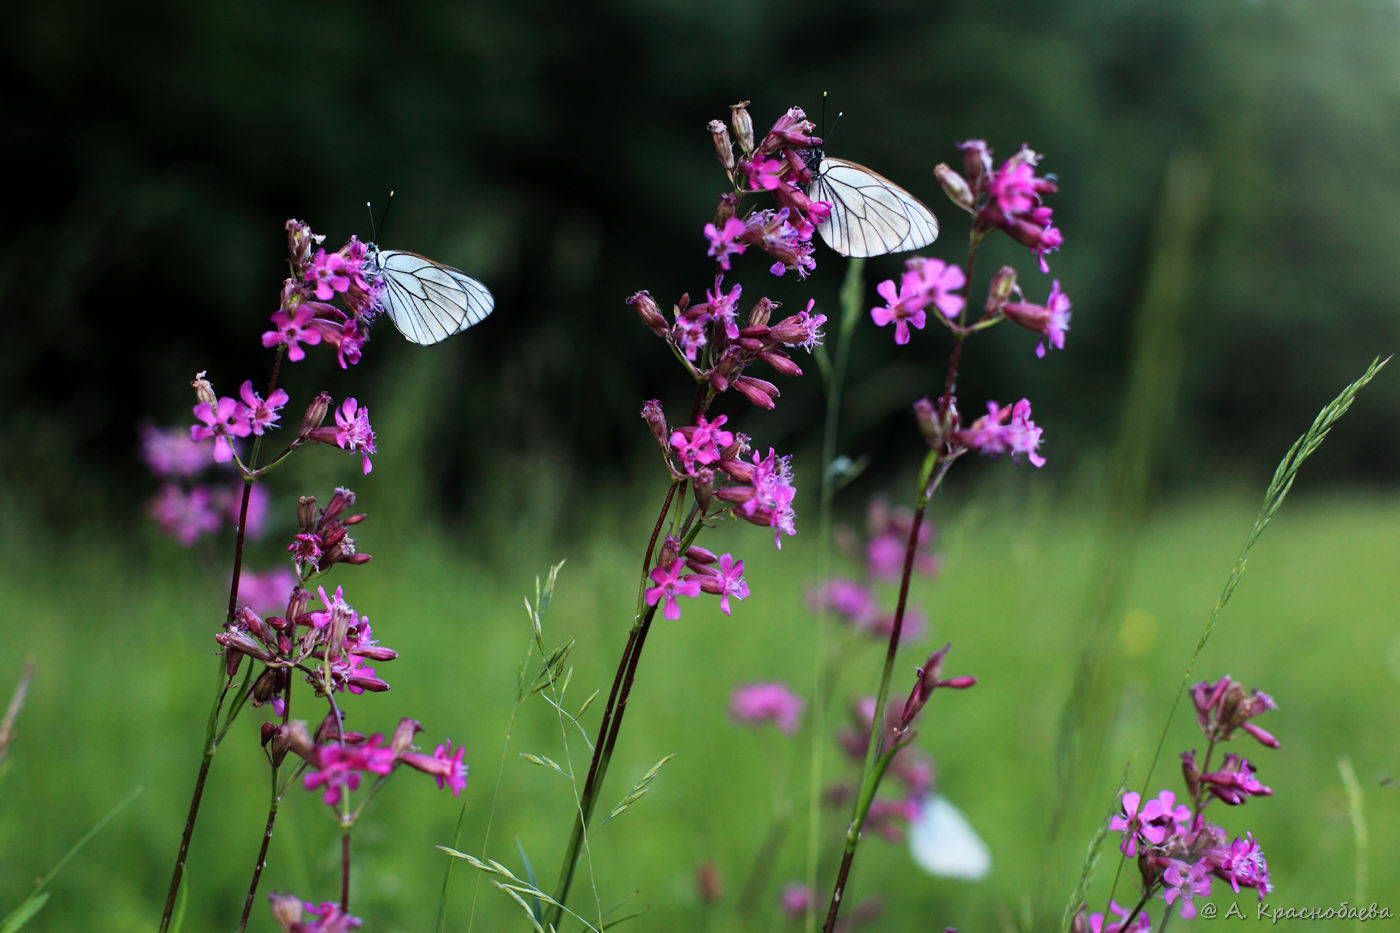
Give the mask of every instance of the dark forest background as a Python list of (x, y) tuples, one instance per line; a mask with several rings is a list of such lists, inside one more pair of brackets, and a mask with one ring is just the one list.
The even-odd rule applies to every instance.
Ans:
[[(1004, 158), (1026, 141), (1062, 181), (1055, 208), (1067, 244), (1051, 265), (1075, 303), (1068, 351), (1037, 363), (1030, 338), (983, 341), (962, 390), (969, 397), (1031, 396), (1056, 470), (1097, 458), (1117, 417), (1129, 346), (1148, 278), (1169, 161), (1188, 159), (1210, 186), (1180, 279), (1182, 352), (1162, 477), (1169, 489), (1232, 473), (1261, 478), (1324, 401), (1397, 339), (1395, 251), (1400, 238), (1400, 65), (1395, 4), (1360, 2), (830, 3), (688, 2), (327, 4), (86, 3), (60, 0), (9, 11), (0, 64), (11, 171), (0, 263), (3, 480), (13, 501), (60, 525), (125, 511), (151, 488), (135, 458), (138, 424), (189, 422), (190, 377), (204, 369), (226, 395), (270, 365), (259, 341), (285, 273), (284, 220), (301, 217), (335, 243), (370, 234), (364, 203), (397, 192), (381, 242), (463, 267), (497, 293), (497, 313), (468, 336), (422, 351), (383, 328), (357, 374), (302, 367), (287, 376), (294, 399), (321, 387), (416, 416), (390, 445), (424, 466), (424, 488), (449, 515), (496, 491), (466, 481), (492, 462), (547, 463), (583, 484), (605, 478), (651, 440), (635, 414), (641, 399), (680, 390), (672, 361), (622, 301), (644, 287), (664, 302), (704, 289), (709, 268), (701, 232), (723, 187), (705, 124), (746, 98), (761, 130), (792, 104), (844, 113), (828, 150), (878, 168), (934, 205), (946, 231), (932, 254), (960, 258), (966, 229), (929, 174), (966, 137), (986, 138)], [(932, 352), (898, 357), (868, 328), (856, 342), (843, 448), (874, 453), (907, 442), (909, 401), (929, 390)], [(1400, 395), (1382, 381), (1323, 452), (1319, 483), (1389, 482)], [(820, 381), (790, 382), (766, 442), (807, 451), (818, 443)], [(833, 312), (843, 264), (827, 252), (810, 280), (772, 280), (772, 297)], [(898, 258), (870, 265), (866, 290), (897, 273)], [(1025, 252), (1007, 246), (979, 268), (1007, 259), (1030, 269)]]

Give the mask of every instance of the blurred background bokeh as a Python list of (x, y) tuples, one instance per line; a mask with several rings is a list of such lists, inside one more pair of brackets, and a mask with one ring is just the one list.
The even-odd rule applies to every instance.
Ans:
[[(979, 516), (1044, 560), (1056, 563), (1057, 515), (1091, 537), (1124, 444), (1148, 448), (1136, 495), (1199, 549), (1181, 515), (1231, 516), (1197, 578), (1179, 646), (1161, 662), (1167, 696), (1277, 459), (1327, 400), (1400, 337), (1394, 259), (1400, 222), (1400, 5), (1362, 0), (864, 3), (649, 0), (298, 4), (53, 1), (8, 10), (0, 61), (10, 193), (0, 234), (0, 545), (0, 625), (14, 653), (0, 680), (8, 685), (26, 650), (40, 655), (30, 726), (87, 723), (94, 733), (33, 736), (46, 744), (137, 742), (151, 774), (110, 774), (113, 756), (96, 756), (81, 780), (123, 787), (151, 781), (149, 822), (108, 831), (142, 852), (140, 878), (81, 862), (68, 896), (100, 878), (139, 925), (162, 896), (210, 675), (166, 670), (212, 653), (220, 569), (156, 538), (143, 506), (156, 486), (138, 457), (139, 426), (189, 423), (191, 377), (206, 369), (222, 394), (266, 379), (271, 357), (259, 344), (286, 270), (283, 222), (297, 216), (336, 243), (370, 233), (365, 203), (396, 193), (380, 243), (424, 253), (479, 277), (497, 296), (496, 314), (469, 334), (424, 351), (381, 327), (360, 366), (345, 374), (320, 354), (283, 372), (295, 409), (320, 388), (370, 405), (383, 451), (370, 478), (323, 450), (278, 479), (284, 531), (295, 495), (352, 481), (378, 525), (365, 549), (385, 554), (362, 573), (379, 613), (438, 588), (437, 613), (500, 607), (512, 629), (488, 664), (514, 672), (519, 594), (556, 558), (576, 560), (571, 620), (601, 642), (581, 653), (590, 685), (605, 686), (633, 592), (629, 568), (650, 521), (637, 504), (663, 485), (638, 408), (647, 397), (685, 406), (684, 374), (623, 301), (645, 287), (665, 305), (710, 283), (702, 229), (725, 185), (705, 124), (747, 98), (760, 132), (792, 104), (837, 125), (828, 151), (871, 165), (928, 201), (944, 223), (932, 255), (958, 261), (967, 229), (930, 174), (966, 138), (985, 138), (1002, 158), (1029, 143), (1062, 186), (1053, 203), (1066, 242), (1043, 281), (1023, 249), (996, 242), (978, 264), (1016, 263), (1037, 298), (1058, 278), (1075, 304), (1067, 350), (1036, 361), (1033, 336), (1004, 329), (969, 346), (963, 398), (1031, 398), (1046, 434), (1044, 470), (981, 464), (953, 483), (966, 528)], [(1367, 550), (1312, 585), (1362, 601), (1357, 618), (1290, 620), (1293, 633), (1356, 624), (1389, 667), (1372, 681), (1394, 707), (1398, 661), (1393, 614), (1379, 608), (1387, 570), (1352, 579), (1366, 552), (1395, 550), (1384, 523), (1347, 537), (1344, 523), (1393, 516), (1400, 395), (1389, 372), (1368, 390), (1307, 469), (1307, 495), (1337, 497), (1339, 516), (1316, 524)], [(937, 390), (945, 344), (933, 328), (896, 353), (885, 331), (858, 327), (839, 449), (872, 461), (837, 509), (853, 519), (880, 490), (903, 500), (919, 442), (908, 413), (911, 400)], [(30, 862), (9, 845), (0, 890), (7, 908), (104, 807), (60, 819), (49, 786), (17, 794), (34, 809), (0, 811), (5, 834), (43, 850)], [(808, 378), (786, 381), (774, 415), (732, 409), (739, 426), (794, 454), (812, 490), (824, 401), (814, 365)], [(833, 313), (845, 263), (823, 251), (811, 278), (770, 279), (772, 298)], [(1011, 927), (1041, 891), (1002, 878), (1003, 889), (973, 897), (962, 922)], [(794, 592), (773, 614), (799, 613), (808, 567), (771, 561)], [(509, 676), (461, 690), (475, 702), (509, 703)], [(1046, 689), (1061, 703), (1079, 642), (1065, 629), (1065, 664)], [(1344, 644), (1313, 701), (1341, 700)], [(1066, 601), (1081, 601), (1094, 571), (1069, 570)], [(899, 257), (871, 261), (865, 287), (894, 276)], [(384, 928), (424, 929), (411, 915), (382, 908)], [(1073, 887), (1078, 863), (1056, 867), (1054, 895)], [(1003, 507), (1035, 513), (1025, 527), (1000, 515)], [(1229, 655), (1203, 677), (1247, 667)], [(456, 688), (474, 672), (434, 671)], [(112, 717), (148, 718), (152, 736)], [(495, 575), (478, 602), (472, 575)], [(664, 905), (676, 892), (651, 889), (643, 899)], [(227, 540), (206, 555), (225, 569)], [(815, 529), (815, 496), (798, 505)], [(1135, 372), (1141, 394), (1124, 414)], [(229, 915), (216, 897), (207, 922)], [(639, 748), (651, 762), (671, 748)]]

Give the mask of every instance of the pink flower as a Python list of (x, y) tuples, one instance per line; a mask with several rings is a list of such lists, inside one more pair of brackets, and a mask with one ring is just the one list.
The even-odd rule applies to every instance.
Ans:
[(1023, 453), (1037, 469), (1047, 461), (1036, 453), (1041, 441), (1042, 430), (1030, 420), (1031, 407), (1028, 399), (1022, 399), (1013, 406), (999, 406), (994, 401), (988, 403), (988, 414), (965, 429), (954, 431), (952, 435), (957, 442), (990, 457), (1010, 453), (1014, 459)]
[(870, 309), (874, 324), (883, 327), (893, 322), (895, 326), (894, 340), (897, 345), (906, 345), (910, 339), (910, 326), (922, 330), (925, 324), (925, 314), (922, 309), (927, 299), (918, 281), (912, 280), (906, 275), (897, 291), (893, 280), (886, 280), (877, 285), (877, 292), (886, 300), (886, 305)]
[(804, 702), (783, 684), (774, 682), (751, 684), (735, 688), (731, 694), (730, 713), (740, 723), (757, 724), (772, 720), (783, 733), (792, 734), (797, 731)]
[(719, 558), (719, 567), (707, 566), (696, 568), (702, 571), (697, 578), (703, 592), (721, 596), (720, 608), (727, 615), (732, 614), (728, 599), (731, 595), (741, 600), (749, 595), (749, 587), (743, 578), (744, 564), (742, 560), (735, 561), (730, 553), (726, 553)]
[(346, 399), (335, 415), (337, 426), (335, 437), (336, 442), (342, 449), (361, 452), (363, 473), (368, 474), (372, 469), (370, 455), (376, 453), (375, 434), (370, 424), (367, 407), (360, 407), (354, 397)]
[(201, 446), (184, 429), (174, 428), (163, 430), (146, 423), (141, 429), (142, 457), (156, 476), (189, 476), (204, 468), (208, 462), (208, 457)]
[(290, 361), (301, 361), (305, 356), (305, 352), (300, 345), (301, 341), (309, 345), (320, 344), (322, 337), (321, 332), (311, 324), (315, 317), (314, 309), (303, 303), (290, 313), (285, 309), (280, 309), (271, 316), (275, 329), (262, 333), (262, 343), (267, 349), (282, 343), (287, 347), (287, 356)]
[(266, 430), (277, 426), (280, 410), (289, 400), (288, 392), (280, 388), (274, 390), (266, 402), (254, 391), (251, 380), (245, 380), (240, 389), (241, 402), (238, 408), (238, 416), (247, 421), (253, 434), (262, 435)]
[(747, 244), (738, 242), (737, 238), (745, 232), (746, 228), (744, 222), (730, 215), (726, 220), (722, 228), (718, 228), (712, 223), (707, 223), (704, 228), (705, 235), (710, 242), (708, 255), (717, 259), (721, 268), (726, 271), (731, 268), (730, 257), (741, 254), (747, 249)]
[(291, 593), (297, 582), (295, 575), (283, 566), (263, 573), (254, 572), (245, 569), (240, 576), (237, 601), (240, 605), (248, 607), (260, 615), (269, 615), (282, 612), (286, 607)]
[(464, 746), (460, 746), (452, 753), (450, 741), (436, 747), (432, 756), (410, 752), (404, 753), (401, 757), (402, 763), (435, 777), (439, 789), (446, 787), (451, 789), (455, 798), (466, 786), (469, 767), (463, 763)]
[(221, 397), (213, 407), (208, 402), (199, 402), (193, 409), (193, 413), (204, 424), (191, 426), (191, 438), (197, 442), (213, 437), (215, 441), (214, 458), (216, 462), (227, 462), (234, 458), (233, 437), (247, 437), (253, 430), (246, 420), (240, 416), (238, 403), (233, 398)]
[(1112, 818), (1108, 828), (1113, 831), (1125, 831), (1125, 837), (1120, 847), (1123, 854), (1130, 858), (1136, 858), (1138, 843), (1142, 841), (1154, 846), (1163, 842), (1168, 834), (1166, 828), (1152, 823), (1162, 815), (1161, 803), (1156, 798), (1142, 805), (1140, 793), (1131, 790), (1122, 796), (1120, 813)]
[[(713, 289), (707, 290), (706, 297), (710, 307), (710, 314), (713, 319), (722, 322), (727, 338), (732, 341), (739, 338), (739, 329), (736, 322), (737, 304), (742, 291), (742, 285), (737, 284), (727, 293), (723, 292), (722, 277), (717, 275)], [(730, 218), (730, 222), (734, 222), (734, 218)]]
[(733, 433), (720, 428), (727, 420), (727, 416), (719, 415), (714, 422), (708, 422), (702, 414), (696, 426), (675, 430), (670, 437), (670, 445), (687, 473), (693, 476), (697, 465), (704, 466), (719, 460), (722, 450), (733, 444)]
[(960, 266), (946, 264), (939, 259), (915, 257), (907, 261), (905, 277), (917, 283), (925, 296), (925, 306), (932, 303), (948, 320), (955, 320), (961, 313), (965, 303), (964, 297), (953, 293), (963, 288), (966, 283), (965, 274)]
[(784, 914), (794, 920), (802, 920), (811, 908), (814, 897), (811, 889), (802, 883), (792, 882), (783, 887), (781, 894), (781, 904)]
[(721, 491), (727, 499), (739, 503), (735, 513), (751, 523), (769, 526), (775, 530), (775, 546), (781, 549), (781, 534), (795, 535), (795, 514), (792, 505), (796, 492), (792, 484), (790, 456), (779, 457), (771, 447), (767, 456), (761, 459), (757, 451), (753, 455), (753, 464), (747, 469), (749, 489), (727, 488)]
[(1266, 861), (1255, 838), (1248, 832), (1244, 839), (1236, 838), (1229, 845), (1215, 848), (1208, 854), (1212, 872), (1221, 879), (1229, 882), (1234, 892), (1239, 893), (1242, 886), (1256, 888), (1260, 900), (1273, 890)]
[(220, 524), (219, 512), (212, 506), (212, 495), (208, 488), (199, 486), (186, 493), (174, 484), (164, 484), (149, 507), (151, 512), (165, 533), (175, 538), (184, 546), (190, 546), (202, 535), (217, 530)]
[(749, 182), (750, 190), (766, 190), (771, 191), (779, 187), (782, 183), (781, 177), (784, 166), (783, 162), (772, 159), (760, 159), (752, 161), (741, 163)]
[(318, 300), (325, 301), (332, 299), (336, 293), (344, 293), (350, 288), (351, 280), (345, 257), (338, 252), (329, 254), (323, 249), (319, 249), (305, 275), (306, 282), (316, 284), (315, 294)]
[(1190, 865), (1181, 860), (1171, 859), (1163, 877), (1166, 887), (1164, 894), (1165, 903), (1170, 907), (1177, 899), (1181, 899), (1180, 915), (1183, 919), (1191, 919), (1196, 915), (1197, 909), (1194, 904), (1194, 897), (1208, 897), (1210, 893), (1210, 882), (1208, 861), (1204, 859)]
[[(1015, 323), (1031, 331), (1043, 334), (1055, 349), (1063, 349), (1066, 335), (1069, 328), (1071, 302), (1061, 290), (1059, 281), (1055, 280), (1046, 304), (1042, 306), (1023, 302), (1006, 302), (1001, 308), (1003, 314)], [(1046, 351), (1046, 341), (1037, 344), (1036, 353), (1038, 358), (1044, 358)]]
[(683, 561), (676, 559), (671, 562), (668, 568), (663, 568), (659, 565), (650, 571), (650, 578), (658, 585), (645, 591), (646, 605), (653, 606), (664, 597), (664, 617), (669, 620), (679, 619), (682, 614), (676, 596), (698, 597), (701, 590), (701, 583), (692, 576), (680, 577), (685, 565)]

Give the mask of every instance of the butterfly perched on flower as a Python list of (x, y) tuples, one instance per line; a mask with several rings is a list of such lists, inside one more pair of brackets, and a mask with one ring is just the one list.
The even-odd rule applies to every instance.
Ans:
[(484, 320), (494, 309), (494, 297), (484, 285), (457, 269), (408, 251), (384, 250), (369, 243), (368, 254), (372, 274), (382, 279), (382, 308), (397, 328), (410, 342), (420, 345), (435, 344)]
[(929, 208), (903, 188), (869, 168), (854, 162), (824, 155), (820, 149), (814, 149), (810, 159), (812, 178), (805, 194), (812, 200), (831, 204), (830, 216), (817, 225), (817, 231), (827, 246), (843, 256), (870, 257), (920, 249), (932, 243), (940, 233), (938, 221)]

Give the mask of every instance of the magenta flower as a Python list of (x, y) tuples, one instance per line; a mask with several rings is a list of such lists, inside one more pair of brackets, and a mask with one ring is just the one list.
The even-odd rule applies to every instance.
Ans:
[(372, 469), (370, 455), (376, 453), (375, 434), (370, 424), (367, 407), (360, 407), (354, 397), (346, 399), (335, 415), (337, 426), (335, 438), (336, 442), (342, 449), (361, 452), (363, 473), (368, 474)]
[(1142, 806), (1140, 793), (1131, 790), (1122, 796), (1120, 813), (1112, 818), (1108, 828), (1112, 831), (1125, 831), (1125, 837), (1120, 847), (1123, 854), (1130, 858), (1136, 858), (1138, 843), (1142, 841), (1154, 846), (1162, 843), (1168, 834), (1166, 828), (1152, 823), (1162, 815), (1160, 800), (1152, 799)]
[(964, 297), (955, 293), (966, 285), (965, 274), (960, 266), (946, 264), (940, 260), (932, 258), (914, 257), (907, 261), (905, 279), (917, 282), (925, 297), (925, 306), (932, 303), (948, 320), (954, 320), (961, 314), (965, 303)]
[(735, 561), (730, 553), (726, 553), (718, 559), (718, 569), (712, 565), (695, 567), (701, 571), (697, 578), (703, 592), (721, 596), (720, 608), (727, 615), (732, 614), (728, 599), (731, 595), (741, 600), (749, 596), (749, 587), (743, 578), (744, 564), (742, 560)]
[(324, 628), (333, 621), (337, 621), (343, 626), (353, 625), (358, 620), (358, 616), (353, 607), (343, 599), (343, 587), (337, 587), (332, 597), (328, 596), (323, 586), (317, 586), (317, 592), (325, 608), (323, 611), (310, 613), (308, 619), (313, 628), (320, 629)]
[(241, 402), (238, 408), (238, 416), (247, 421), (253, 434), (261, 435), (267, 430), (277, 426), (280, 410), (289, 400), (288, 392), (280, 388), (276, 389), (265, 402), (254, 390), (251, 380), (245, 380), (240, 389)]
[(151, 512), (164, 532), (188, 547), (204, 534), (217, 530), (220, 524), (220, 516), (212, 504), (212, 495), (208, 488), (199, 486), (186, 493), (173, 484), (164, 484), (149, 507)]
[(305, 774), (303, 780), (305, 789), (309, 791), (324, 787), (321, 800), (328, 806), (335, 807), (339, 805), (344, 794), (358, 789), (361, 780), (362, 758), (353, 746), (333, 745), (317, 746), (314, 756), (314, 767)]
[(204, 468), (208, 462), (208, 457), (201, 445), (191, 438), (190, 434), (181, 428), (161, 429), (146, 423), (141, 429), (142, 457), (155, 476), (190, 476)]
[(772, 159), (757, 159), (752, 161), (741, 163), (749, 182), (750, 190), (766, 190), (771, 191), (778, 188), (782, 183), (781, 175), (784, 168), (784, 162)]
[(451, 752), (451, 745), (449, 741), (437, 746), (431, 756), (409, 751), (400, 756), (403, 763), (434, 777), (439, 788), (450, 788), (455, 798), (466, 787), (469, 767), (463, 763), (464, 746), (459, 746), (455, 752)]
[(303, 303), (290, 313), (285, 309), (280, 309), (271, 316), (275, 329), (262, 334), (262, 343), (267, 349), (282, 343), (287, 347), (287, 358), (291, 361), (301, 361), (306, 355), (300, 344), (316, 345), (321, 342), (322, 334), (313, 324), (315, 316), (314, 309)]
[(917, 279), (912, 280), (906, 273), (897, 291), (893, 280), (886, 280), (877, 285), (877, 292), (886, 300), (886, 305), (870, 309), (872, 319), (877, 326), (885, 326), (893, 322), (895, 326), (894, 340), (897, 345), (906, 345), (910, 340), (910, 326), (922, 330), (926, 319), (923, 308), (927, 298)]
[[(722, 277), (717, 275), (713, 289), (707, 290), (706, 296), (712, 319), (720, 321), (724, 327), (726, 336), (730, 341), (738, 340), (740, 333), (736, 322), (737, 304), (742, 292), (742, 284), (737, 284), (727, 293), (723, 292)], [(729, 222), (735, 222), (732, 217)]]
[(789, 456), (778, 457), (771, 447), (767, 456), (761, 459), (756, 451), (753, 455), (753, 467), (749, 481), (752, 487), (752, 494), (740, 506), (741, 515), (750, 522), (766, 525), (775, 530), (774, 541), (777, 548), (781, 549), (781, 534), (795, 535), (795, 514), (792, 505), (796, 492), (792, 484), (792, 475)]
[(712, 223), (707, 223), (704, 228), (705, 235), (709, 241), (708, 255), (716, 259), (722, 269), (727, 271), (731, 268), (730, 257), (741, 254), (747, 249), (747, 244), (737, 241), (747, 228), (742, 220), (732, 216), (727, 218), (722, 228), (718, 228)]
[(1236, 838), (1229, 845), (1215, 848), (1209, 854), (1213, 874), (1230, 883), (1233, 891), (1238, 894), (1242, 887), (1251, 887), (1256, 889), (1260, 900), (1273, 890), (1266, 861), (1254, 837), (1247, 833), (1244, 839)]
[(1152, 929), (1152, 922), (1146, 910), (1139, 911), (1131, 927), (1124, 925), (1132, 911), (1119, 905), (1116, 901), (1110, 901), (1110, 910), (1118, 917), (1116, 922), (1105, 924), (1105, 915), (1101, 913), (1089, 914), (1088, 921), (1090, 933), (1149, 933)]
[(1251, 796), (1266, 796), (1272, 794), (1272, 790), (1258, 781), (1248, 760), (1234, 753), (1226, 753), (1221, 769), (1201, 776), (1200, 780), (1205, 783), (1209, 792), (1228, 805), (1241, 805)]
[(213, 437), (215, 441), (214, 458), (216, 462), (227, 462), (234, 458), (233, 438), (247, 437), (253, 430), (245, 419), (240, 416), (238, 402), (232, 398), (221, 396), (213, 407), (208, 402), (199, 402), (193, 409), (193, 413), (204, 424), (191, 426), (191, 439), (197, 442)]
[(804, 884), (797, 882), (791, 882), (783, 887), (780, 897), (782, 909), (785, 915), (791, 919), (801, 921), (812, 907), (814, 897), (812, 890)]
[(1171, 906), (1177, 899), (1181, 899), (1180, 916), (1184, 919), (1192, 919), (1198, 911), (1193, 900), (1197, 897), (1208, 897), (1210, 893), (1210, 881), (1208, 860), (1204, 859), (1189, 865), (1185, 862), (1177, 859), (1171, 859), (1163, 877), (1166, 887), (1163, 895), (1166, 905)]
[(773, 721), (783, 733), (792, 734), (797, 731), (803, 706), (803, 700), (794, 694), (782, 683), (758, 683), (736, 687), (731, 693), (730, 714), (737, 722), (748, 724), (759, 724), (769, 721)]
[(665, 601), (663, 616), (669, 620), (680, 619), (681, 612), (676, 596), (684, 596), (694, 598), (701, 592), (701, 583), (692, 576), (680, 577), (685, 565), (683, 561), (677, 559), (672, 561), (668, 568), (663, 568), (659, 565), (650, 571), (650, 578), (658, 585), (645, 591), (646, 605), (653, 606), (664, 597)]
[(245, 569), (240, 576), (237, 601), (242, 606), (246, 606), (263, 616), (282, 612), (286, 607), (291, 593), (297, 582), (295, 575), (286, 567), (279, 567), (262, 573), (255, 572)]
[(1014, 459), (1023, 453), (1037, 469), (1047, 461), (1036, 453), (1041, 441), (1042, 430), (1030, 420), (1031, 407), (1028, 399), (1023, 399), (1013, 405), (999, 406), (994, 401), (988, 403), (988, 414), (975, 422), (968, 428), (952, 432), (954, 439), (968, 448), (993, 457), (1009, 453)]
[(857, 582), (843, 579), (834, 579), (813, 589), (809, 594), (809, 604), (817, 611), (828, 609), (834, 612), (846, 622), (859, 629), (869, 629), (880, 610), (874, 597), (869, 590)]
[(332, 299), (336, 293), (345, 293), (351, 285), (351, 278), (348, 273), (346, 259), (339, 253), (328, 253), (323, 249), (319, 249), (305, 273), (305, 282), (315, 285), (315, 293), (318, 300), (325, 301)]
[[(1055, 349), (1063, 349), (1066, 335), (1069, 329), (1071, 302), (1059, 287), (1059, 280), (1054, 280), (1046, 305), (1038, 305), (1019, 301), (1004, 303), (1001, 307), (1002, 314), (1021, 327), (1044, 335)], [(1046, 342), (1041, 340), (1036, 349), (1037, 358), (1044, 358), (1046, 351)]]
[(696, 426), (675, 430), (670, 437), (670, 444), (686, 473), (693, 476), (697, 465), (705, 466), (718, 460), (723, 450), (734, 443), (733, 432), (722, 430), (721, 426), (727, 421), (727, 416), (721, 415), (709, 423), (702, 414)]

